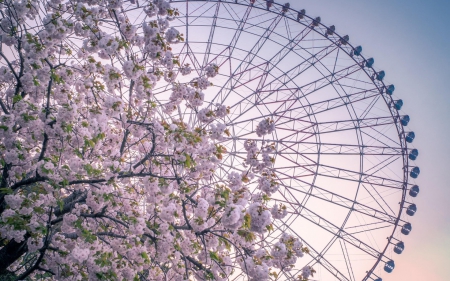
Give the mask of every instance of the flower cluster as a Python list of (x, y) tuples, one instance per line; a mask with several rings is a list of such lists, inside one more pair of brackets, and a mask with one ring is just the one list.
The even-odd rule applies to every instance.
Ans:
[(263, 135), (271, 134), (275, 129), (275, 124), (273, 120), (268, 119), (264, 119), (258, 124), (256, 130), (256, 134), (260, 137), (265, 136)]

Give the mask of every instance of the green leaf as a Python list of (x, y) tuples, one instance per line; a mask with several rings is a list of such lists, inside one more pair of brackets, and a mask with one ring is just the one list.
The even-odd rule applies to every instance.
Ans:
[(243, 228), (250, 229), (251, 225), (251, 218), (250, 214), (246, 213), (248, 214), (245, 214), (244, 219)]
[(22, 101), (22, 97), (19, 93), (17, 96), (16, 94), (13, 98), (13, 103), (16, 103), (20, 101), (21, 99)]
[(143, 259), (147, 262), (150, 262), (150, 258), (148, 256), (146, 252), (142, 252), (141, 255)]
[(97, 237), (88, 230), (86, 229), (82, 229), (81, 234), (81, 235), (85, 240), (85, 242), (90, 243), (92, 243), (97, 240)]
[(0, 188), (0, 193), (5, 194), (13, 194), (13, 190), (9, 188)]
[(60, 184), (63, 188), (64, 187), (69, 185), (69, 181), (67, 179), (63, 179), (62, 183), (61, 181)]
[(51, 77), (56, 84), (60, 84), (64, 82), (62, 78), (60, 77), (62, 76), (57, 75), (53, 69), (51, 71)]
[(251, 242), (255, 240), (255, 238), (256, 238), (254, 233), (250, 231), (241, 229), (237, 231), (238, 235), (239, 235), (244, 238), (246, 242)]
[(187, 168), (191, 168), (192, 166), (192, 159), (189, 154), (184, 155), (186, 156), (185, 165)]
[(216, 262), (222, 263), (223, 261), (221, 257), (215, 252), (213, 251), (209, 251), (210, 255), (210, 258), (213, 260), (218, 261)]
[(221, 196), (221, 197), (225, 199), (226, 200), (228, 200), (230, 195), (231, 190), (227, 188), (226, 188), (222, 191)]
[(63, 210), (64, 206), (64, 201), (59, 199), (57, 202), (58, 206), (59, 206), (60, 210)]
[(225, 239), (221, 237), (219, 237), (219, 244), (222, 244), (223, 243), (228, 251), (231, 251), (231, 244)]

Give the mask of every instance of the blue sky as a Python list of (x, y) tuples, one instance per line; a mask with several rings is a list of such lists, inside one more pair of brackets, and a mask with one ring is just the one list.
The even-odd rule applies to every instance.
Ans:
[(449, 88), (450, 78), (450, 1), (438, 0), (427, 1), (409, 0), (380, 0), (376, 1), (356, 0), (314, 0), (300, 1), (291, 1), (291, 7), (295, 9), (306, 9), (307, 14), (314, 17), (321, 16), (323, 24), (336, 26), (336, 31), (341, 35), (349, 34), (351, 43), (355, 46), (362, 45), (365, 57), (375, 57), (375, 67), (386, 72), (386, 82), (395, 84), (396, 90), (395, 95), (406, 102), (402, 110), (411, 116), (409, 128), (416, 132), (415, 147), (419, 149), (420, 154), (417, 162), (421, 169), (421, 174), (418, 181), (422, 191), (414, 202), (418, 205), (418, 212), (411, 220), (413, 227), (412, 233), (404, 239), (406, 246), (404, 253), (396, 259), (396, 269), (382, 281), (411, 281), (420, 280), (445, 281), (450, 280), (450, 272), (447, 267), (450, 262), (450, 187), (447, 183), (450, 176), (450, 146), (447, 142), (450, 138), (450, 92)]

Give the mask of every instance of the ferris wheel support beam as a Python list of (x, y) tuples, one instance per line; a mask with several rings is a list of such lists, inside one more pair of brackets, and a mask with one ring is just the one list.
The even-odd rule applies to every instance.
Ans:
[[(300, 167), (306, 170), (310, 170), (305, 167), (309, 166), (313, 167), (317, 166), (322, 169), (318, 173), (323, 176), (336, 178), (339, 179), (358, 182), (395, 189), (403, 190), (403, 182), (401, 181), (391, 179), (373, 175), (335, 167), (323, 164), (315, 163), (317, 164), (304, 165)], [(364, 178), (363, 180), (359, 180), (360, 176)], [(283, 167), (286, 168), (292, 168), (296, 166), (292, 166), (290, 167)]]
[[(290, 154), (287, 150), (296, 145), (298, 146), (292, 153), (308, 155), (311, 154), (317, 154), (317, 147), (320, 146), (321, 150), (321, 154), (330, 155), (359, 155), (361, 154), (360, 150), (361, 146), (353, 144), (326, 143), (308, 142), (302, 142), (287, 140), (280, 141), (278, 140), (268, 139), (267, 142), (274, 142), (279, 146), (283, 146), (284, 148), (277, 149), (277, 153)], [(409, 153), (410, 150), (405, 150), (405, 148), (399, 147), (382, 146), (364, 145), (362, 147), (365, 155), (378, 155), (382, 156), (391, 155), (400, 155)], [(230, 140), (237, 141), (245, 141), (250, 140), (257, 141), (261, 139), (248, 138), (232, 137)], [(246, 152), (233, 151), (227, 154), (238, 155), (242, 154), (246, 155)], [(220, 143), (225, 144), (228, 140), (226, 140)]]
[(252, 6), (248, 6), (244, 15), (240, 21), (235, 33), (229, 45), (230, 46), (224, 50), (226, 50), (228, 49), (229, 53), (229, 55), (227, 59), (231, 59), (230, 58), (233, 53), (237, 43), (241, 35), (244, 28), (244, 27), (247, 23), (248, 18), (253, 7)]
[[(258, 40), (249, 51), (244, 59), (242, 59), (240, 63), (235, 70), (231, 73), (229, 78), (227, 82), (226, 81), (213, 99), (211, 100), (213, 104), (215, 100), (219, 95), (221, 95), (225, 85), (232, 82), (232, 80), (236, 75), (236, 73), (243, 73), (253, 61), (257, 54), (264, 44), (268, 39), (270, 35), (281, 20), (283, 16), (277, 15), (272, 21), (269, 27), (265, 29), (264, 34), (262, 34)], [(219, 66), (222, 66), (226, 62), (231, 60), (231, 52), (228, 58)], [(242, 70), (243, 63), (247, 60), (245, 68)], [(243, 74), (240, 74), (236, 81), (237, 81), (241, 78)], [(230, 87), (230, 88), (234, 88), (234, 85)], [(227, 95), (226, 94), (225, 99)]]
[[(333, 133), (351, 130), (367, 128), (371, 128), (379, 126), (383, 126), (395, 124), (397, 120), (396, 120), (391, 117), (383, 117), (371, 118), (356, 120), (345, 120), (325, 122), (319, 122), (315, 123), (308, 120), (300, 120), (296, 118), (286, 117), (284, 114), (278, 117), (281, 118), (287, 119), (287, 121), (279, 122), (277, 128), (278, 130), (291, 131), (301, 133), (314, 134), (312, 135), (322, 134)], [(285, 128), (279, 126), (290, 123), (294, 121), (309, 124), (300, 130), (296, 130)], [(226, 125), (234, 125), (239, 124), (237, 123), (228, 124)]]
[[(402, 156), (404, 149), (402, 148), (395, 148), (376, 146), (369, 146), (334, 144), (316, 143), (312, 146), (305, 145), (304, 143), (300, 144), (296, 142), (286, 140), (282, 143), (276, 140), (277, 148), (277, 154), (289, 155), (289, 154), (306, 156), (309, 155), (317, 155), (317, 149), (320, 148), (321, 154), (324, 155), (361, 155), (362, 152), (365, 155), (392, 156)], [(235, 152), (238, 154), (241, 152)]]
[[(389, 207), (389, 206), (384, 200), (384, 199), (378, 192), (373, 185), (375, 185), (382, 186), (378, 183), (376, 183), (364, 181), (361, 180), (361, 176), (357, 178), (355, 177), (353, 180), (346, 177), (341, 178), (339, 177), (331, 176), (323, 174), (318, 174), (318, 175), (322, 176), (335, 178), (352, 181), (356, 182), (364, 187), (369, 194), (380, 207), (382, 210), (383, 208), (384, 213), (387, 214), (387, 212), (380, 203), (379, 201), (381, 201), (385, 203), (385, 205)], [(379, 198), (375, 198), (369, 190), (365, 187), (364, 183), (368, 183), (374, 190), (377, 194)], [(311, 171), (309, 174), (305, 174), (299, 175), (296, 176), (297, 181), (304, 182), (299, 178), (306, 176), (312, 176), (317, 174)], [(295, 166), (289, 167), (282, 167), (278, 168), (280, 174), (285, 174), (281, 171), (287, 169), (294, 169), (299, 166), (293, 165)], [(280, 180), (286, 180), (290, 179), (289, 177), (285, 178), (283, 178), (279, 177)], [(393, 188), (390, 186), (382, 185), (385, 187)], [(399, 220), (397, 217), (396, 221), (396, 225), (397, 224)], [(311, 166), (320, 166), (316, 164)], [(309, 184), (311, 188), (314, 186)], [(391, 212), (394, 213), (393, 211), (391, 208)], [(299, 174), (298, 171), (297, 174)], [(354, 208), (353, 205), (352, 208)], [(396, 188), (399, 189), (401, 188)]]
[[(332, 203), (341, 207), (360, 213), (369, 217), (375, 218), (383, 222), (391, 224), (396, 224), (397, 217), (389, 214), (380, 206), (384, 210), (382, 211), (374, 208), (338, 194), (336, 193), (320, 187), (316, 185), (312, 185), (298, 178), (295, 180), (303, 183), (312, 189), (312, 190), (308, 192), (294, 187), (291, 185), (287, 186), (284, 182), (284, 180), (288, 180), (291, 178), (281, 171), (277, 171), (281, 175), (286, 175), (286, 178), (278, 177), (280, 180), (280, 185), (286, 188), (286, 189), (290, 189), (321, 200)], [(273, 199), (276, 201), (286, 203), (290, 203), (286, 198), (286, 201), (278, 199)], [(234, 165), (224, 163), (224, 166), (231, 168), (236, 168), (232, 166)], [(314, 190), (319, 191), (314, 194)]]
[(320, 168), (322, 168), (323, 173), (321, 174), (328, 176), (332, 176), (336, 177), (340, 179), (349, 180), (357, 180), (360, 176), (365, 179), (360, 182), (364, 183), (396, 189), (402, 189), (401, 185), (405, 184), (400, 181), (374, 175), (370, 174), (362, 173), (346, 169), (333, 167), (328, 165), (318, 164)]
[[(314, 185), (312, 188), (313, 191), (309, 192), (290, 186), (288, 187), (293, 190), (304, 194), (336, 205), (359, 213), (369, 217), (375, 218), (381, 221), (386, 223), (393, 224), (396, 222), (396, 217), (388, 214), (387, 212), (381, 211), (369, 206), (356, 202), (353, 200), (345, 197), (338, 194)], [(289, 203), (282, 200), (273, 199), (280, 202)], [(314, 190), (320, 190), (321, 192), (312, 193)], [(287, 187), (285, 184), (281, 183), (282, 186), (286, 188)], [(331, 194), (331, 199), (326, 196), (330, 196)], [(348, 204), (355, 204), (352, 206)]]
[[(361, 68), (357, 65), (352, 65), (341, 70), (335, 73), (331, 73), (331, 74), (299, 87), (295, 91), (291, 91), (291, 97), (286, 99), (291, 99), (292, 96), (296, 96), (296, 100), (303, 98), (341, 79), (345, 78), (359, 70)], [(276, 91), (272, 91), (269, 95), (263, 98), (267, 98), (277, 91), (279, 91), (284, 86), (300, 75), (310, 67), (308, 67), (300, 71), (300, 65), (295, 68), (291, 69), (297, 71), (296, 68), (298, 68), (298, 70), (293, 77), (289, 77), (287, 81), (283, 82), (282, 85), (277, 88)], [(251, 107), (247, 109), (242, 113), (245, 113), (261, 103), (256, 103)], [(243, 101), (240, 101), (230, 107), (233, 107), (240, 104)], [(335, 78), (332, 83), (328, 78)], [(308, 87), (305, 92), (300, 89)], [(260, 89), (256, 89), (255, 94), (259, 92)], [(267, 85), (274, 85), (274, 83), (272, 82)], [(230, 123), (231, 126), (238, 123)], [(300, 97), (295, 94), (301, 93)], [(288, 74), (287, 73), (279, 77), (281, 77)], [(313, 64), (311, 62), (310, 68)], [(276, 112), (279, 108), (274, 111)], [(328, 53), (324, 54), (327, 55)], [(290, 109), (291, 107), (287, 108)], [(326, 82), (323, 81), (326, 80)]]
[[(349, 276), (352, 281), (355, 281), (355, 277), (354, 276), (352, 267), (351, 262), (351, 260), (348, 254), (348, 252), (345, 241), (343, 242), (340, 239), (339, 241), (344, 258), (347, 268)], [(343, 244), (345, 245), (343, 247), (342, 243)], [(345, 252), (344, 250), (345, 248)]]
[(209, 57), (211, 53), (211, 49), (216, 28), (217, 22), (217, 20), (219, 13), (221, 2), (217, 2), (216, 5), (215, 13), (213, 17), (213, 21), (211, 27), (209, 36), (205, 53), (205, 56), (203, 61), (202, 68), (203, 69), (207, 66)]
[[(353, 130), (357, 129), (372, 128), (396, 124), (396, 119), (392, 120), (392, 117), (385, 117), (371, 118), (359, 120), (344, 120), (332, 122), (319, 122), (315, 123), (308, 120), (300, 120), (283, 115), (278, 117), (279, 119), (283, 118), (288, 120), (283, 122), (278, 122), (276, 129), (285, 132), (291, 131), (292, 134), (283, 136), (279, 141), (287, 140), (300, 133), (311, 136)], [(302, 122), (308, 125), (303, 126), (301, 130), (295, 130), (291, 128), (284, 128), (280, 126), (293, 123), (291, 122)], [(234, 126), (246, 123), (252, 123), (252, 128), (254, 128), (253, 122), (256, 122), (259, 118), (255, 117), (244, 121), (240, 121), (226, 124), (228, 126)], [(306, 138), (298, 141), (306, 141)], [(275, 113), (274, 116), (278, 116)], [(362, 147), (365, 145), (359, 145)]]
[[(321, 89), (330, 84), (328, 78), (337, 76), (339, 77), (333, 81), (336, 81), (342, 79), (350, 75), (359, 70), (359, 67), (355, 67), (358, 65), (353, 65), (334, 73), (333, 73), (325, 77), (323, 77), (314, 81), (297, 88), (291, 92), (291, 97), (286, 99), (291, 100), (294, 95), (296, 96), (295, 100), (299, 99), (299, 97), (295, 94), (300, 93), (302, 94), (300, 98), (304, 98), (305, 97)], [(295, 73), (294, 77), (291, 77), (275, 90), (265, 90), (271, 93), (263, 98), (267, 98), (272, 95), (276, 92), (282, 89), (282, 87), (300, 75), (310, 67), (308, 67), (300, 71)], [(247, 112), (256, 106), (262, 104), (260, 101), (251, 107), (245, 110), (243, 113)], [(306, 87), (314, 89), (307, 92), (300, 91), (301, 89)], [(232, 108), (242, 103), (242, 100), (229, 107)], [(323, 83), (317, 86), (320, 82), (323, 82), (323, 80), (327, 80), (328, 83)], [(255, 94), (259, 93), (260, 89), (256, 89)], [(237, 122), (235, 123), (229, 123), (229, 125), (234, 125), (239, 123)], [(272, 83), (267, 85), (274, 85)], [(298, 68), (301, 69), (299, 64)], [(235, 119), (230, 121), (233, 122)], [(340, 75), (343, 73), (342, 77)], [(275, 110), (276, 112), (279, 108)]]
[[(303, 205), (296, 199), (295, 195), (291, 193), (289, 189), (286, 189), (286, 192), (290, 194), (291, 198), (296, 202), (289, 201), (285, 194), (280, 193), (286, 200), (292, 209), (295, 214), (302, 217), (334, 235), (336, 238), (340, 238), (350, 244), (360, 249), (375, 258), (379, 258), (381, 253), (363, 241), (359, 239), (347, 232), (341, 227), (337, 226), (328, 220), (322, 217), (304, 205)], [(311, 214), (302, 214), (303, 209), (307, 213)], [(301, 208), (301, 211), (298, 211), (298, 208)], [(314, 220), (313, 218), (318, 218), (318, 220)], [(292, 204), (295, 203), (295, 205)]]
[[(361, 250), (375, 258), (379, 258), (380, 252), (354, 236), (347, 232), (343, 229), (335, 225), (328, 220), (324, 218), (312, 211), (308, 208), (302, 204), (302, 211), (298, 212), (294, 212), (294, 214), (298, 215), (311, 222), (334, 235), (338, 238), (340, 238), (350, 244), (357, 248), (361, 249)], [(306, 214), (301, 213), (304, 210)]]
[[(379, 156), (402, 156), (402, 152), (394, 151), (389, 152), (387, 148), (378, 147), (379, 151), (376, 151), (377, 147), (373, 148), (374, 149), (367, 152), (365, 150), (371, 148), (363, 145), (364, 151), (364, 155)], [(317, 155), (317, 152), (312, 151), (310, 152), (300, 151), (296, 152), (292, 147), (297, 145), (299, 145), (295, 143), (288, 146), (283, 147), (276, 153), (286, 155), (298, 155), (302, 156)], [(322, 155), (346, 155), (351, 156), (360, 155), (362, 152), (348, 151), (346, 152), (341, 150), (339, 151), (331, 151), (331, 149), (325, 152), (321, 152)], [(236, 156), (239, 155), (247, 155), (247, 152), (230, 152), (227, 154)], [(335, 149), (337, 149), (339, 145), (336, 145)]]
[[(249, 7), (248, 5), (246, 11), (243, 16), (239, 21), (238, 27), (235, 30), (235, 32), (231, 41), (229, 45), (226, 45), (226, 49), (225, 47), (219, 54), (215, 56), (212, 60), (208, 61), (208, 59), (207, 59), (203, 61), (207, 63), (206, 64), (210, 64), (211, 63), (215, 60), (221, 55), (228, 51), (228, 55), (227, 60), (223, 61), (221, 65), (223, 65), (226, 61), (230, 60), (235, 48), (238, 41), (243, 30), (245, 25), (247, 24), (247, 20), (252, 8), (251, 4)], [(216, 14), (214, 15), (213, 26), (216, 25), (218, 16), (218, 10), (216, 10)], [(210, 2), (227, 3), (226, 1), (225, 1), (212, 1)], [(212, 40), (209, 40), (207, 45), (210, 46), (210, 41), (212, 44)], [(210, 39), (214, 36), (210, 34)], [(229, 13), (232, 19), (233, 17), (234, 20), (234, 17)], [(207, 48), (208, 51), (208, 46)], [(205, 64), (203, 65), (206, 66)]]
[[(383, 206), (379, 203), (380, 201), (384, 202), (386, 206), (390, 208), (388, 204), (384, 201), (383, 195), (382, 197), (374, 186), (374, 183), (369, 183), (369, 187), (370, 185), (378, 196), (376, 199), (373, 195), (367, 188), (364, 184), (363, 177), (367, 177), (367, 174), (362, 174), (364, 173), (360, 172), (357, 177), (356, 174), (353, 178), (353, 181), (358, 182), (359, 186), (363, 182), (362, 186), (369, 194), (384, 212), (387, 213)], [(308, 166), (310, 166), (317, 167), (317, 169), (316, 173), (319, 173), (319, 168), (324, 165), (317, 164), (319, 163), (315, 163)], [(287, 158), (284, 158), (288, 161), (291, 161), (294, 165), (293, 167), (297, 167), (297, 163)], [(279, 170), (292, 168), (292, 167), (278, 167)], [(304, 182), (300, 179), (300, 176), (297, 176), (298, 180), (302, 182)], [(345, 175), (348, 176), (348, 171), (344, 171)], [(320, 175), (329, 177), (329, 175), (319, 174)], [(348, 177), (344, 177), (343, 180), (348, 180)], [(391, 209), (391, 213), (395, 214), (395, 212)], [(309, 175), (315, 174), (311, 171)], [(338, 175), (342, 174), (339, 170)], [(302, 167), (304, 167), (308, 165), (302, 165)], [(313, 163), (315, 161), (309, 160)], [(376, 185), (380, 186), (380, 183)], [(311, 185), (311, 187), (313, 186), (315, 185)], [(391, 188), (391, 186), (388, 187)], [(356, 201), (353, 202), (356, 203)], [(354, 208), (354, 206), (351, 207)], [(305, 169), (308, 170), (310, 169)], [(284, 178), (279, 178), (282, 179)]]
[[(341, 97), (328, 100), (312, 103), (308, 105), (303, 105), (277, 112), (282, 113), (289, 112), (290, 110), (295, 111), (301, 109), (305, 111), (305, 115), (298, 116), (299, 119), (307, 117), (313, 114), (321, 113), (335, 109), (341, 107), (346, 106), (351, 103), (354, 103), (377, 97), (379, 94), (378, 92), (374, 92), (371, 90), (364, 90), (366, 91), (351, 94)], [(261, 104), (267, 105), (286, 102), (294, 102), (298, 100), (298, 98), (292, 98), (287, 100), (281, 100), (262, 102)], [(277, 92), (285, 91), (285, 89), (281, 89)], [(264, 115), (263, 117), (269, 117), (269, 115)], [(299, 92), (299, 89), (293, 90)], [(288, 91), (293, 89), (289, 89)]]
[[(274, 55), (267, 62), (266, 68), (270, 65), (272, 66), (263, 72), (265, 76), (261, 81), (257, 88), (258, 89), (262, 89), (265, 84), (264, 83), (269, 73), (291, 52), (312, 30), (308, 28), (305, 28), (292, 39), (289, 39), (289, 43), (283, 46), (284, 47)], [(240, 88), (235, 83), (232, 89)], [(245, 70), (239, 73), (240, 74), (249, 70), (248, 67)], [(236, 82), (240, 80), (241, 79), (236, 79)], [(236, 76), (239, 74), (235, 74), (232, 76)], [(247, 81), (247, 83), (255, 79)], [(260, 77), (255, 77), (258, 78)]]
[[(337, 226), (328, 220), (322, 217), (304, 205), (301, 204), (290, 191), (289, 189), (285, 190), (291, 195), (293, 200), (296, 201), (296, 206), (292, 205), (292, 201), (287, 200), (287, 198), (282, 194), (289, 203), (290, 201), (290, 206), (294, 209), (293, 213), (297, 215), (302, 217), (334, 235), (336, 239), (340, 238), (350, 244), (377, 259), (383, 254), (366, 243), (347, 232), (341, 227)], [(303, 210), (304, 211), (311, 214), (302, 214)], [(300, 212), (297, 208), (301, 208)], [(318, 218), (318, 220), (314, 220), (314, 218)]]
[(202, 68), (200, 63), (195, 55), (195, 53), (192, 49), (189, 42), (186, 42), (186, 52), (187, 56), (193, 64), (194, 66), (195, 71), (196, 71), (198, 76), (200, 77), (201, 75), (201, 70)]

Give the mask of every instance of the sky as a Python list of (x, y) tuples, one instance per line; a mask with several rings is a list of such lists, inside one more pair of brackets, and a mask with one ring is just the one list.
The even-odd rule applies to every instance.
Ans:
[[(350, 41), (353, 46), (362, 45), (364, 57), (375, 57), (375, 69), (386, 71), (385, 85), (396, 84), (395, 97), (401, 98), (405, 102), (402, 111), (410, 115), (411, 121), (407, 127), (417, 134), (413, 146), (419, 150), (418, 165), (421, 169), (421, 173), (417, 181), (421, 189), (419, 196), (414, 200), (419, 210), (411, 220), (413, 227), (411, 234), (402, 238), (406, 246), (402, 255), (395, 257), (396, 267), (391, 275), (383, 275), (383, 281), (450, 281), (450, 273), (449, 267), (450, 259), (450, 187), (447, 183), (450, 173), (450, 147), (447, 143), (450, 138), (450, 92), (448, 85), (450, 81), (450, 0), (379, 0), (375, 1), (361, 0), (290, 0), (291, 9), (306, 9), (306, 14), (312, 17), (320, 16), (324, 25), (335, 25), (337, 34), (350, 36)], [(276, 0), (281, 3), (289, 0)]]
[(411, 219), (413, 230), (409, 236), (402, 237), (405, 244), (405, 252), (396, 258), (396, 269), (389, 275), (384, 277), (382, 281), (414, 281), (418, 280), (445, 281), (450, 280), (450, 271), (447, 267), (450, 263), (450, 187), (447, 183), (450, 176), (450, 146), (447, 142), (450, 138), (450, 93), (448, 85), (450, 81), (450, 18), (448, 14), (450, 10), (450, 1), (438, 0), (421, 1), (417, 0), (380, 0), (376, 1), (358, 0), (294, 0), (289, 3), (293, 9), (305, 9), (308, 15), (314, 17), (320, 16), (324, 25), (335, 25), (337, 33), (341, 35), (349, 34), (352, 45), (362, 45), (364, 57), (374, 57), (376, 69), (386, 71), (386, 84), (394, 83), (396, 88), (395, 95), (403, 100), (405, 104), (401, 111), (410, 115), (411, 121), (407, 127), (416, 133), (414, 145), (419, 151), (419, 156), (416, 162), (421, 169), (421, 173), (417, 181), (422, 191), (414, 202), (418, 207), (418, 213)]

